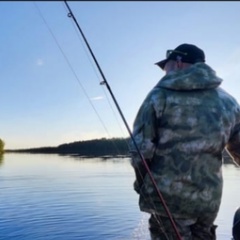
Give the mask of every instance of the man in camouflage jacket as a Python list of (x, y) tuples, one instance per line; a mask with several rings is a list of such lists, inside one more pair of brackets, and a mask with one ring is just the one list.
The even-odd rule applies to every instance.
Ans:
[[(133, 128), (133, 135), (136, 142), (151, 171), (153, 177), (170, 211), (183, 240), (197, 239), (208, 240), (216, 239), (214, 222), (220, 207), (223, 183), (222, 176), (222, 153), (225, 148), (231, 155), (235, 164), (240, 165), (240, 107), (234, 98), (220, 87), (222, 80), (218, 77), (213, 69), (205, 63), (205, 54), (201, 49), (191, 44), (183, 44), (171, 51), (167, 51), (167, 58), (155, 64), (165, 70), (166, 74), (149, 93), (138, 111)], [(141, 159), (137, 153), (133, 143), (131, 141), (132, 165), (135, 169), (136, 179), (133, 186), (140, 195), (139, 204), (141, 210), (150, 213), (149, 228), (152, 239), (177, 239), (165, 210)]]

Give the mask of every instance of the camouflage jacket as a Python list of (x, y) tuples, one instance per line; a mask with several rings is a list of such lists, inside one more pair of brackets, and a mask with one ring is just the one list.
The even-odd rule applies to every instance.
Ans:
[[(236, 100), (225, 91), (219, 87), (222, 81), (206, 63), (197, 63), (188, 68), (173, 72), (163, 77), (147, 96), (140, 108), (135, 119), (133, 129), (133, 136), (143, 156), (147, 161), (152, 174), (171, 213), (176, 217), (196, 217), (203, 213), (217, 214), (220, 205), (222, 193), (222, 155), (224, 148), (228, 150), (236, 164), (240, 164), (240, 108)], [(140, 209), (150, 213), (155, 212), (161, 215), (166, 215), (149, 175), (144, 172), (143, 183), (139, 188), (140, 197), (139, 201)], [(135, 170), (143, 168), (141, 159), (137, 154), (132, 140), (130, 146), (132, 155), (131, 163)]]

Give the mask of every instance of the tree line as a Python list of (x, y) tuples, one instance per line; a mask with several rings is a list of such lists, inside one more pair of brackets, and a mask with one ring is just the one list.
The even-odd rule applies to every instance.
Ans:
[(100, 138), (102, 139), (98, 139), (83, 141), (79, 141), (71, 143), (62, 144), (56, 147), (46, 147), (34, 148), (24, 149), (6, 150), (6, 152), (30, 153), (45, 153), (52, 154), (50, 153), (65, 154), (71, 154), (83, 156), (108, 156), (106, 155), (115, 156), (124, 156), (129, 155), (129, 148), (128, 146), (129, 138), (110, 138), (112, 139)]
[[(5, 152), (28, 153), (54, 154), (71, 155), (75, 155), (91, 157), (104, 156), (130, 156), (128, 143), (129, 143), (130, 138), (112, 138), (110, 139), (102, 138), (98, 139), (83, 141), (77, 141), (75, 142), (62, 144), (56, 147), (44, 147), (36, 148), (22, 149), (8, 150), (4, 150), (4, 141), (0, 139), (0, 155)], [(223, 154), (224, 159), (224, 163), (233, 163), (231, 158), (227, 152), (228, 151), (224, 151)]]

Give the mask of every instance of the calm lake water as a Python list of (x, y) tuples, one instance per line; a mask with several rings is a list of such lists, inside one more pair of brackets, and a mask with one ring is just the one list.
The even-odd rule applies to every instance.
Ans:
[[(139, 211), (137, 194), (133, 191), (132, 186), (134, 179), (134, 173), (128, 158), (120, 159), (111, 159), (105, 160), (100, 158), (86, 159), (76, 157), (52, 155), (10, 154), (5, 154), (4, 159), (0, 161), (0, 240), (96, 240), (146, 240), (150, 239), (147, 227), (148, 214)], [(240, 193), (239, 189), (240, 177), (240, 170), (233, 165), (224, 165), (223, 171), (224, 177), (224, 189), (222, 205), (216, 222), (218, 239), (223, 240), (231, 239), (231, 231), (233, 216), (236, 209), (240, 204)]]

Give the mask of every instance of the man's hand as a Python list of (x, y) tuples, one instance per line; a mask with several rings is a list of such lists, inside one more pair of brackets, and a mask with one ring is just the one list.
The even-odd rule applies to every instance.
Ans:
[(140, 193), (141, 186), (140, 186), (138, 181), (136, 180), (135, 179), (133, 186), (135, 191), (136, 191), (139, 195)]

